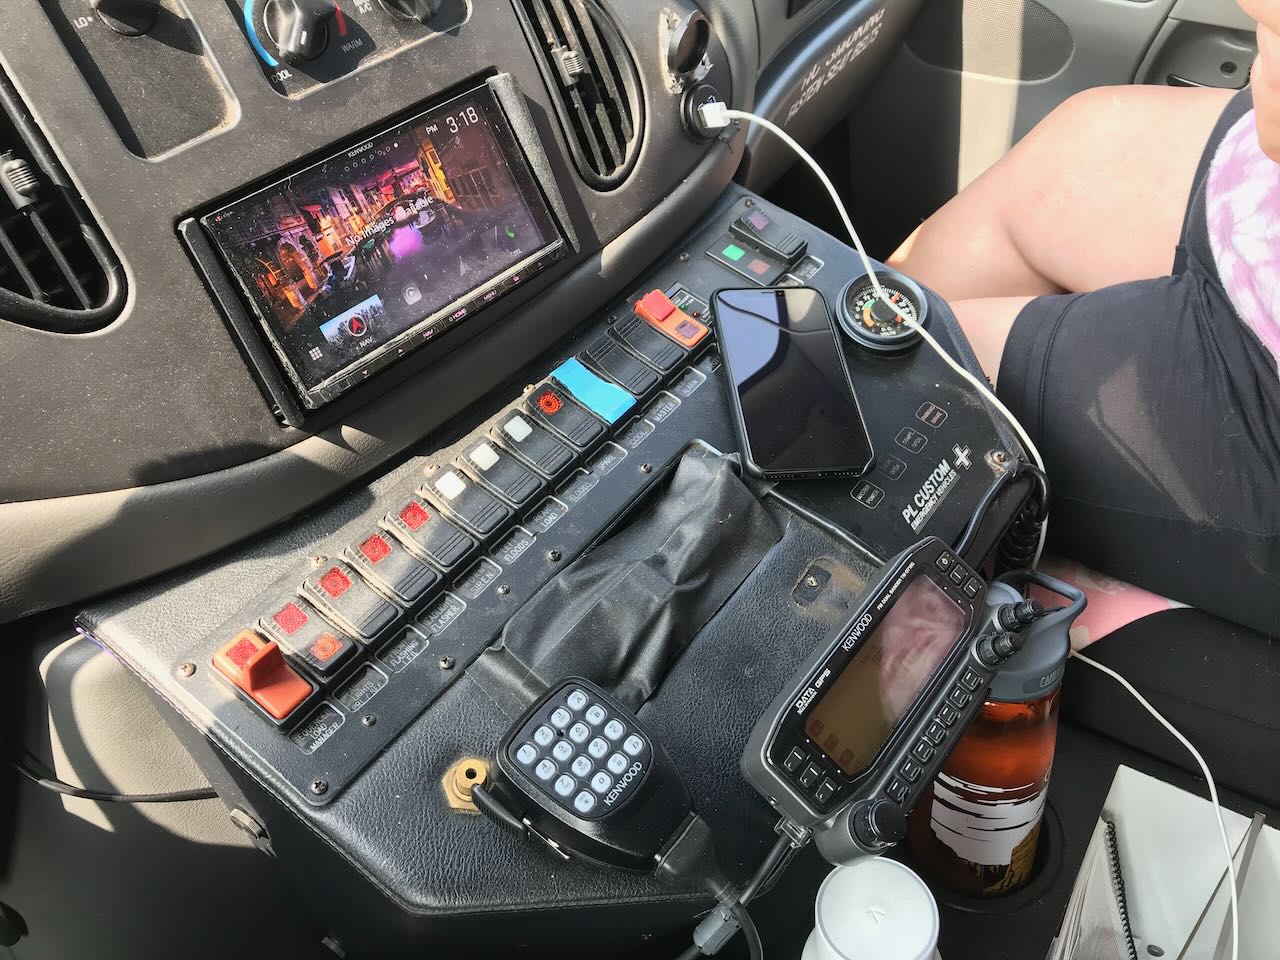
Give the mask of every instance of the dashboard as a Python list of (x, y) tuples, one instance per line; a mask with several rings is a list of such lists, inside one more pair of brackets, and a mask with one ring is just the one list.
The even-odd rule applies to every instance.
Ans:
[[(692, 225), (728, 184), (744, 158), (743, 141), (690, 136), (680, 106), (692, 87), (705, 85), (736, 106), (752, 105), (762, 59), (777, 63), (781, 41), (838, 22), (857, 25), (889, 8), (905, 27), (917, 3), (729, 2), (708, 5), (705, 18), (693, 3), (608, 4), (596, 35), (601, 61), (621, 78), (606, 109), (633, 116), (615, 169), (592, 170), (589, 128), (584, 132), (561, 57), (573, 44), (554, 20), (550, 45), (539, 31), (539, 16), (566, 16), (581, 3), (343, 0), (338, 3), (20, 1), (13, 10), (0, 58), (17, 109), (108, 248), (123, 291), (120, 310), (83, 333), (53, 332), (17, 322), (0, 323), (0, 381), (11, 457), (0, 479), (0, 616), (10, 620), (166, 570), (280, 522), (397, 456), (503, 382), (621, 288)], [(248, 206), (288, 205), (265, 189), (344, 150), (367, 149), (385, 132), (497, 78), (506, 168), (531, 202), (521, 223), (496, 228), (539, 231), (538, 257), (517, 256), (523, 236), (486, 277), (504, 287), (500, 298), (481, 282), (458, 291), (423, 283), (422, 303), (397, 305), (397, 337), (377, 344), (393, 361), (304, 371), (312, 353), (347, 349), (315, 330), (293, 341), (279, 328), (318, 298), (356, 310), (349, 288), (363, 286), (369, 251), (336, 250), (376, 218), (372, 194), (313, 195), (248, 229)], [(462, 215), (486, 228), (504, 187), (472, 169), (461, 202), (448, 183), (415, 185), (419, 202), (452, 195), (445, 217), (414, 210), (425, 230), (464, 230)], [(261, 256), (256, 277), (229, 269), (207, 216), (241, 214), (241, 259)], [(430, 320), (465, 309), (462, 294), (492, 298), (464, 322)], [(403, 345), (430, 329), (430, 347)], [(873, 75), (875, 57), (868, 55), (861, 84)], [(341, 327), (336, 309), (320, 319)], [(692, 14), (706, 27), (685, 31)], [(315, 18), (309, 38), (298, 23)]]
[[(727, 839), (726, 869), (745, 876), (767, 851), (773, 816), (735, 772), (749, 715), (837, 622), (878, 565), (924, 535), (957, 542), (980, 501), (990, 508), (965, 539), (974, 558), (990, 555), (1031, 492), (1026, 482), (997, 483), (1019, 444), (932, 351), (841, 340), (877, 459), (863, 476), (758, 484), (742, 477), (709, 303), (722, 287), (812, 286), (833, 306), (858, 296), (853, 251), (757, 192), (785, 169), (776, 146), (735, 126), (710, 134), (697, 123), (696, 106), (711, 99), (762, 111), (811, 143), (839, 119), (895, 49), (920, 0), (617, 3), (583, 0), (24, 0), (0, 46), (0, 150), (10, 198), (0, 237), (27, 236), (34, 253), (0, 262), (0, 396), (11, 454), (0, 478), (0, 623), (54, 609), (136, 674), (245, 828), (301, 890), (317, 880), (342, 903), (342, 940), (390, 957), (476, 937), (502, 916), (528, 945), (554, 941), (577, 917), (599, 943), (635, 943), (690, 922), (700, 893), (572, 864), (548, 878), (543, 856), (466, 815), (442, 784), (481, 765), (536, 687), (578, 675), (610, 691), (654, 729)], [(978, 368), (945, 302), (916, 288), (917, 313), (962, 363)], [(724, 668), (757, 658), (761, 635), (777, 653), (749, 672)], [(35, 290), (58, 267), (62, 286)], [(725, 674), (711, 695), (698, 677)]]

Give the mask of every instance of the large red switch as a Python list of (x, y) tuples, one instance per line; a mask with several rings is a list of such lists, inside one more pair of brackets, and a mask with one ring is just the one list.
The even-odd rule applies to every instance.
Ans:
[(277, 721), (283, 721), (309, 697), (313, 690), (312, 685), (289, 666), (275, 641), (266, 641), (252, 630), (244, 629), (215, 654), (212, 662), (217, 669)]
[(686, 348), (691, 349), (703, 340), (709, 333), (708, 327), (679, 309), (661, 290), (654, 289), (635, 303), (634, 312), (647, 323), (674, 339)]

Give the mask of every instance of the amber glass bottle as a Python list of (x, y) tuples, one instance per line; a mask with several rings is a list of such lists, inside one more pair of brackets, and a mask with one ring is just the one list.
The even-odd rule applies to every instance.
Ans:
[(974, 896), (993, 896), (1015, 891), (1031, 878), (1056, 742), (1059, 690), (1056, 684), (1051, 691), (1026, 702), (987, 701), (953, 751), (934, 783), (926, 791), (909, 821), (908, 840), (921, 871), (954, 891)]

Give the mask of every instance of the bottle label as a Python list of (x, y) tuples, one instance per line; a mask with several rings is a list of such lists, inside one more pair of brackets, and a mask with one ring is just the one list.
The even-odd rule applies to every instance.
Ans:
[(1007, 868), (1013, 866), (1022, 853), (1029, 871), (1031, 857), (1024, 856), (1027, 850), (1034, 856), (1035, 842), (1047, 797), (1047, 778), (1015, 787), (994, 787), (971, 783), (942, 772), (936, 779), (931, 814), (932, 831), (939, 841), (961, 859), (979, 866)]

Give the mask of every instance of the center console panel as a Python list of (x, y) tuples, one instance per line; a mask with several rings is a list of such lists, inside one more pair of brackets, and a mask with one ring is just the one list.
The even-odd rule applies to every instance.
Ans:
[[(393, 469), (262, 538), (137, 591), (109, 598), (81, 615), (82, 628), (133, 668), (177, 716), (222, 792), (244, 809), (298, 884), (321, 882), (351, 908), (334, 922), (344, 942), (410, 952), (422, 943), (463, 942), (503, 915), (524, 943), (590, 915), (592, 943), (625, 943), (642, 930), (674, 929), (698, 911), (699, 892), (658, 887), (652, 879), (557, 862), (449, 806), (440, 781), (463, 756), (491, 756), (502, 734), (542, 684), (527, 638), (547, 629), (553, 615), (521, 616), (578, 557), (589, 558), (660, 517), (689, 457), (715, 460), (735, 450), (707, 303), (716, 288), (778, 282), (812, 284), (835, 304), (855, 262), (848, 247), (741, 190), (730, 190), (704, 220), (631, 289)], [(756, 711), (836, 622), (885, 554), (930, 533), (953, 542), (995, 477), (987, 453), (1019, 451), (1011, 437), (965, 398), (940, 360), (922, 348), (893, 358), (863, 356), (851, 342), (847, 358), (880, 462), (901, 464), (857, 480), (745, 486), (754, 511), (697, 518), (688, 529), (709, 537), (734, 520), (774, 533), (754, 541), (740, 577), (718, 587), (727, 599), (699, 607), (688, 637), (656, 654), (638, 640), (657, 628), (634, 607), (637, 584), (620, 585), (615, 616), (636, 626), (575, 635), (556, 654), (591, 666), (581, 674), (611, 690), (629, 689), (633, 708), (670, 752), (716, 835), (725, 868), (736, 878), (750, 873), (771, 843), (773, 816), (737, 775), (737, 759)], [(1028, 493), (1016, 482), (1006, 487), (968, 557), (975, 563), (989, 551)], [(664, 590), (696, 590), (700, 567), (672, 561), (674, 544), (662, 542), (639, 572), (663, 571)], [(941, 459), (955, 475), (918, 528), (909, 509)], [(945, 303), (930, 298), (931, 330), (974, 367)], [(739, 220), (762, 215), (787, 243), (750, 242)], [(904, 448), (899, 437), (908, 429), (924, 439)], [(595, 613), (609, 610), (606, 590)]]

